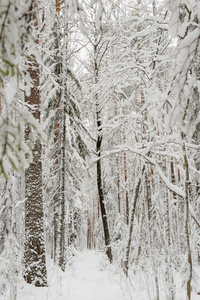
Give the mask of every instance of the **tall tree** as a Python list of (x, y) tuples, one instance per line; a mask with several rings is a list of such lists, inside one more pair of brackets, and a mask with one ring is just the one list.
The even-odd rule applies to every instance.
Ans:
[[(74, 239), (69, 237), (78, 235), (74, 232), (77, 228), (76, 223), (79, 217), (75, 199), (80, 197), (80, 184), (81, 180), (80, 175), (83, 170), (84, 160), (87, 150), (82, 135), (82, 128), (81, 113), (79, 105), (80, 93), (81, 87), (78, 80), (71, 67), (71, 62), (73, 58), (73, 50), (71, 50), (71, 36), (77, 28), (71, 20), (70, 7), (67, 2), (58, 0), (52, 6), (52, 3), (48, 4), (47, 16), (45, 21), (46, 25), (45, 31), (48, 37), (44, 39), (44, 60), (45, 66), (43, 73), (44, 82), (42, 86), (42, 94), (45, 99), (44, 105), (46, 112), (46, 131), (49, 138), (45, 155), (45, 159), (49, 160), (53, 163), (49, 166), (49, 174), (45, 176), (45, 180), (47, 187), (45, 191), (50, 191), (50, 200), (46, 198), (51, 212), (53, 207), (53, 220), (51, 220), (53, 227), (53, 234), (49, 233), (53, 239), (53, 251), (54, 262), (64, 271), (67, 258), (67, 253), (68, 241), (71, 246)], [(79, 174), (77, 174), (76, 165), (80, 167)]]
[[(101, 161), (102, 143), (103, 136), (102, 133), (102, 129), (101, 108), (100, 103), (99, 96), (98, 92), (95, 92), (94, 98), (95, 96), (96, 116), (97, 132), (96, 151), (98, 160), (97, 161), (97, 183), (99, 199), (101, 213), (104, 233), (105, 243), (106, 249), (106, 253), (108, 257), (110, 262), (112, 262), (113, 257), (112, 256), (112, 251), (110, 243), (111, 243), (109, 228), (105, 203), (104, 193), (102, 179), (102, 165)], [(94, 82), (96, 86), (98, 85), (99, 77), (99, 71), (101, 63), (101, 59), (103, 58), (104, 53), (107, 49), (106, 50), (107, 46), (105, 47), (104, 52), (100, 54), (99, 52), (102, 46), (102, 43), (106, 42), (101, 40), (101, 34), (98, 34), (98, 32), (96, 26), (95, 27), (95, 34), (93, 46), (94, 56), (94, 62), (93, 60), (94, 66)], [(106, 43), (108, 46), (108, 41)]]
[[(33, 156), (32, 161), (25, 173), (25, 239), (24, 262), (24, 277), (27, 282), (39, 287), (46, 286), (47, 284), (46, 255), (45, 252), (44, 227), (43, 202), (42, 179), (42, 163), (41, 159), (42, 151), (42, 146), (40, 141), (36, 140), (32, 153)], [(26, 103), (30, 106), (34, 106), (33, 116), (40, 122), (40, 74), (39, 65), (33, 55), (31, 60), (28, 61), (27, 71), (29, 72), (32, 82), (32, 86), (30, 96), (26, 96), (25, 99)], [(37, 33), (38, 29), (37, 10), (38, 6), (36, 1), (32, 1), (30, 8), (31, 19), (30, 21), (33, 25)], [(26, 128), (26, 139), (28, 140), (31, 133), (30, 128)], [(38, 36), (34, 43), (39, 43)]]
[[(182, 153), (184, 164), (185, 177), (183, 186), (185, 191), (184, 198), (184, 219), (186, 255), (187, 269), (188, 270), (186, 279), (187, 293), (187, 299), (191, 300), (191, 285), (193, 273), (193, 261), (191, 249), (190, 226), (190, 219), (189, 214), (191, 199), (190, 187), (189, 186), (191, 178), (190, 177), (190, 168), (188, 158), (186, 142), (187, 142), (188, 122), (189, 116), (190, 97), (194, 96), (194, 82), (197, 81), (198, 75), (195, 64), (199, 60), (200, 42), (198, 1), (194, 1), (190, 7), (187, 2), (188, 1), (182, 0), (177, 6), (169, 0), (168, 5), (171, 12), (169, 25), (170, 34), (174, 37), (179, 37), (178, 44), (180, 50), (176, 56), (175, 73), (171, 87), (168, 93), (169, 97), (173, 92), (173, 99), (171, 99), (169, 115), (170, 125), (172, 125), (177, 121), (177, 112), (180, 116), (178, 122), (181, 137)], [(197, 110), (198, 108), (198, 103), (194, 100)]]

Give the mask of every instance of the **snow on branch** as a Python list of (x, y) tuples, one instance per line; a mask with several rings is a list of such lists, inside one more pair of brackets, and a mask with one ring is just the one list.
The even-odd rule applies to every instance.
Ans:
[(166, 177), (158, 164), (154, 158), (149, 157), (149, 153), (151, 149), (152, 145), (149, 145), (148, 147), (140, 149), (130, 147), (127, 145), (121, 145), (121, 146), (111, 151), (106, 152), (98, 158), (94, 159), (88, 168), (88, 169), (98, 161), (98, 160), (103, 159), (110, 156), (110, 155), (114, 155), (123, 151), (129, 151), (137, 155), (141, 158), (142, 158), (148, 163), (155, 166), (155, 168), (160, 177), (165, 184), (168, 189), (172, 192), (177, 194), (178, 196), (183, 198), (185, 197), (185, 193), (182, 188), (175, 185), (171, 183), (167, 177)]

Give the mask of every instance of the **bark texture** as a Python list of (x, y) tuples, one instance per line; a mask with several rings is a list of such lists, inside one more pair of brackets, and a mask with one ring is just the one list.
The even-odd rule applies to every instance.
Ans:
[[(42, 164), (41, 160), (42, 148), (41, 144), (39, 140), (37, 140), (34, 147), (33, 152), (33, 160), (29, 167), (25, 173), (25, 199), (26, 197), (25, 206), (25, 243), (24, 262), (25, 266), (24, 273), (24, 277), (27, 283), (33, 284), (39, 287), (47, 285), (47, 275), (46, 266), (45, 245), (44, 237), (43, 216), (43, 205), (42, 182)], [(31, 89), (31, 95), (25, 99), (28, 104), (35, 106), (35, 110), (33, 114), (36, 119), (40, 120), (40, 104), (39, 81), (39, 67), (37, 63), (32, 63), (34, 64), (29, 65), (29, 72), (34, 85)], [(29, 131), (27, 128), (26, 135), (27, 140), (29, 135)]]

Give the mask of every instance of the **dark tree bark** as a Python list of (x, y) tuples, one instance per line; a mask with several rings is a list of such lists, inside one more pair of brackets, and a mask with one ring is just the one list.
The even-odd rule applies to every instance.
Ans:
[[(43, 216), (43, 205), (42, 182), (42, 165), (41, 158), (42, 148), (41, 144), (39, 140), (37, 140), (34, 147), (33, 152), (33, 160), (29, 167), (25, 173), (25, 199), (26, 197), (25, 206), (25, 245), (24, 260), (25, 264), (24, 277), (28, 284), (29, 283), (35, 284), (35, 286), (47, 286), (47, 273), (46, 268), (45, 247), (44, 237)], [(33, 82), (34, 86), (31, 90), (31, 95), (25, 99), (27, 103), (31, 105), (35, 105), (35, 110), (33, 114), (36, 119), (40, 120), (40, 104), (39, 81), (39, 68), (38, 63), (34, 62), (31, 64), (29, 64), (29, 73)], [(29, 133), (27, 129), (26, 134), (27, 140)]]
[(186, 243), (187, 251), (188, 274), (187, 281), (187, 299), (190, 300), (191, 300), (191, 284), (193, 271), (192, 262), (192, 256), (190, 244), (190, 240), (189, 223), (189, 205), (190, 200), (189, 191), (189, 182), (190, 178), (189, 173), (189, 165), (187, 155), (186, 147), (184, 139), (185, 137), (183, 132), (181, 133), (183, 145), (182, 146), (183, 154), (185, 169), (185, 203), (186, 209), (185, 207), (186, 212), (185, 225)]
[[(107, 218), (107, 216), (104, 198), (102, 179), (101, 162), (102, 139), (102, 129), (101, 127), (102, 125), (99, 101), (99, 97), (98, 93), (95, 93), (96, 110), (97, 128), (97, 135), (96, 148), (97, 158), (98, 156), (97, 165), (97, 183), (99, 199), (100, 208), (102, 219), (104, 234), (105, 239), (106, 253), (110, 262), (111, 263), (113, 259), (112, 255), (112, 251), (110, 243), (110, 236)], [(94, 44), (93, 43), (94, 49), (94, 64), (95, 80), (95, 84), (97, 84), (98, 83), (98, 79), (99, 65), (97, 61), (98, 51), (98, 44), (100, 43), (100, 39), (99, 41)]]
[[(33, 284), (39, 287), (46, 286), (47, 284), (46, 256), (45, 251), (43, 216), (43, 205), (42, 182), (42, 164), (41, 159), (42, 149), (41, 142), (37, 139), (33, 151), (33, 160), (29, 167), (25, 172), (25, 239), (24, 262), (25, 266), (24, 273), (24, 277), (27, 283)], [(32, 62), (28, 61), (28, 71), (32, 80), (33, 86), (31, 90), (30, 96), (26, 96), (25, 99), (26, 103), (30, 105), (34, 105), (34, 109), (33, 116), (40, 122), (40, 96), (39, 85), (40, 87), (39, 78), (40, 74), (39, 70), (39, 66), (34, 57), (32, 57)], [(38, 24), (37, 23), (36, 13), (37, 5), (33, 1), (32, 12), (32, 18), (34, 21), (34, 25), (37, 29)], [(27, 140), (29, 137), (29, 129), (27, 129), (25, 134)], [(38, 38), (35, 43), (39, 43)]]
[[(191, 291), (192, 293), (191, 286), (193, 272), (193, 268), (192, 263), (193, 265), (192, 258), (192, 254), (190, 244), (190, 238), (189, 219), (189, 208), (190, 202), (189, 187), (190, 181), (189, 168), (189, 164), (188, 160), (186, 147), (185, 136), (184, 132), (181, 132), (182, 144), (183, 157), (184, 161), (185, 173), (185, 198), (184, 196), (185, 203), (185, 233), (186, 237), (187, 257), (188, 268), (187, 283), (187, 300), (191, 300)], [(190, 103), (190, 99), (188, 99), (183, 118), (183, 122), (184, 122), (187, 116), (187, 111)]]
[(33, 285), (37, 286), (47, 286), (46, 258), (45, 251), (44, 233), (43, 220), (43, 206), (42, 183), (42, 174), (41, 151), (41, 145), (40, 141), (36, 141), (35, 146), (33, 150), (33, 161), (28, 168), (25, 173), (25, 199), (26, 197), (25, 206), (25, 243), (24, 262), (25, 264), (24, 277), (27, 283), (35, 284)]
[[(97, 140), (96, 149), (98, 158), (99, 158), (97, 162), (97, 182), (99, 198), (100, 208), (102, 218), (104, 233), (106, 249), (106, 253), (110, 262), (112, 262), (112, 252), (110, 242), (110, 235), (108, 226), (107, 215), (104, 200), (103, 188), (102, 183), (101, 163), (100, 156), (101, 158), (101, 151), (102, 137), (99, 133)], [(100, 119), (97, 119), (98, 128), (102, 127), (101, 126), (101, 122)], [(97, 112), (97, 116), (98, 118), (98, 114)]]

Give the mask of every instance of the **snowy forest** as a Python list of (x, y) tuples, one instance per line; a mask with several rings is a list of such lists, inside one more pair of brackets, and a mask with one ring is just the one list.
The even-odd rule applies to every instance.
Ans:
[(65, 300), (200, 300), (200, 48), (200, 0), (0, 0), (0, 299), (19, 300)]

